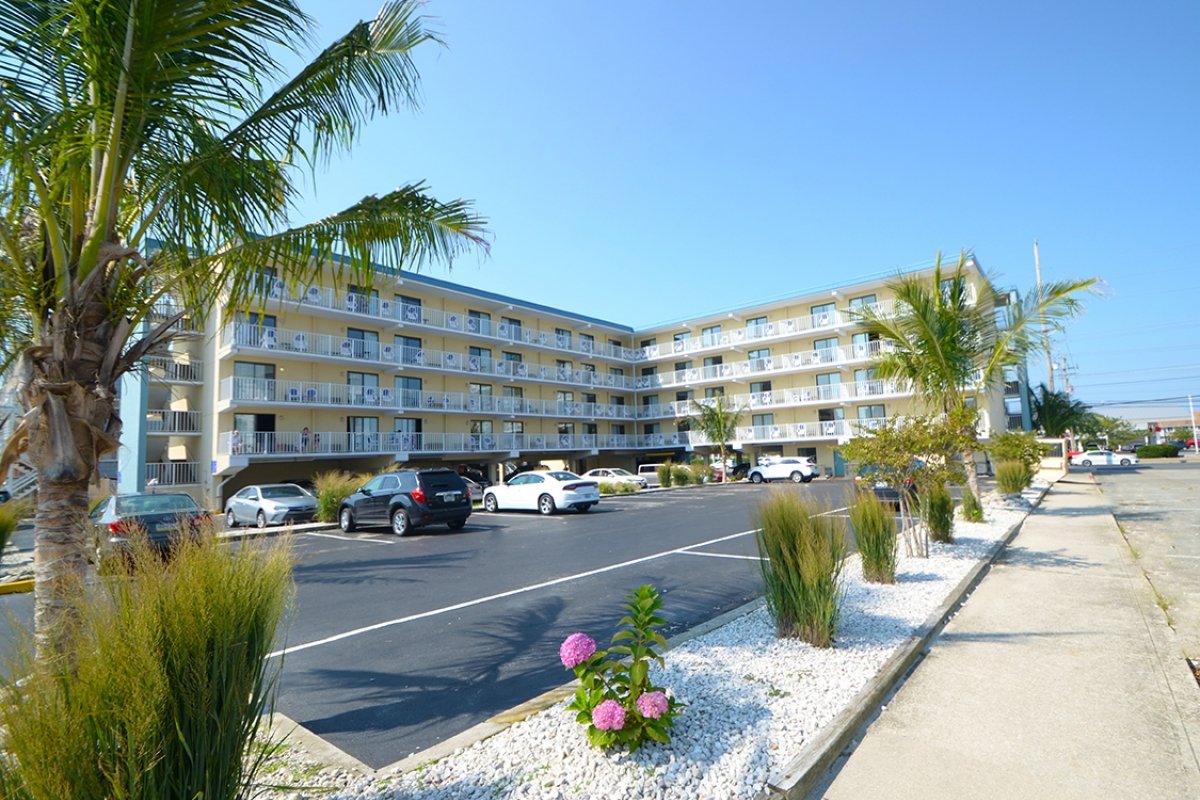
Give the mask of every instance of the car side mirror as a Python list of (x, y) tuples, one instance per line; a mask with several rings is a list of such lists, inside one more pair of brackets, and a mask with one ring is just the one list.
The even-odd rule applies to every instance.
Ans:
[(373, 491), (364, 486), (359, 489), (359, 492), (365, 495), (371, 496)]

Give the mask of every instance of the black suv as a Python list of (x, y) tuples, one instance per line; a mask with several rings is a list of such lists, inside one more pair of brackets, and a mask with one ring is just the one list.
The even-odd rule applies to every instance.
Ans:
[(396, 535), (403, 536), (415, 528), (427, 525), (445, 523), (451, 531), (463, 528), (472, 510), (472, 502), (466, 484), (456, 472), (448, 469), (434, 469), (418, 470), (407, 469), (378, 475), (341, 502), (338, 517), (341, 530), (350, 532), (361, 526), (389, 524)]

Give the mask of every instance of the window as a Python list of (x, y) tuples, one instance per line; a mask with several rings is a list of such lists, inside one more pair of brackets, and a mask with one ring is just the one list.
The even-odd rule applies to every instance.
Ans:
[(704, 327), (701, 332), (702, 340), (705, 345), (710, 345), (718, 342), (721, 331), (721, 326), (720, 324)]
[(561, 328), (555, 328), (555, 337), (556, 345), (561, 349), (570, 349), (572, 346), (572, 333), (570, 330)]
[(723, 387), (707, 387), (705, 390), (705, 399), (711, 399), (724, 396), (725, 392)]
[(350, 435), (350, 444), (353, 451), (371, 451), (379, 449), (378, 432), (378, 417), (354, 416), (347, 416), (347, 431)]
[(492, 351), (488, 348), (482, 348), (473, 346), (468, 348), (469, 368), (491, 372), (493, 368), (492, 359)]
[(751, 360), (756, 360), (765, 359), (770, 357), (770, 348), (759, 348), (748, 351), (748, 358)]
[(469, 433), (474, 435), (485, 434), (493, 434), (493, 420), (471, 420), (469, 426)]
[(350, 395), (351, 402), (362, 402), (365, 397), (365, 393), (360, 390), (363, 388), (379, 388), (379, 375), (374, 373), (357, 372), (351, 371), (347, 373), (347, 385), (355, 388), (351, 390)]
[(870, 405), (858, 406), (857, 411), (857, 415), (859, 420), (874, 419), (882, 419), (886, 417), (884, 404), (874, 404)]
[(580, 365), (583, 372), (592, 374), (593, 376), (596, 372), (596, 366), (593, 364), (585, 363)]
[(641, 376), (652, 376), (657, 374), (657, 367), (645, 367), (641, 369)]
[[(394, 294), (394, 301), (403, 308), (406, 307), (413, 309), (417, 312), (415, 316), (410, 318), (414, 321), (421, 321), (422, 317), (420, 313), (422, 306), (422, 301), (420, 298), (399, 294)], [(405, 320), (411, 317), (404, 316)]]
[(583, 426), (583, 431), (585, 435), (590, 435), (594, 436), (597, 434), (598, 426), (594, 423), (585, 423)]
[(844, 409), (840, 407), (834, 408), (818, 409), (818, 421), (836, 421), (844, 419)]
[(865, 357), (874, 354), (871, 343), (879, 340), (878, 335), (867, 333), (854, 333), (851, 338), (852, 347), (855, 358)]
[(505, 385), (503, 388), (503, 396), (510, 398), (523, 398), (523, 387)]
[(519, 319), (508, 317), (502, 317), (501, 320), (502, 325), (507, 326), (507, 337), (511, 339), (518, 340), (522, 338), (522, 323)]
[(692, 367), (692, 361), (684, 361), (682, 362), (676, 362), (674, 365), (674, 370), (677, 372), (686, 370)]
[(474, 310), (468, 310), (468, 331), (490, 336), (492, 332), (491, 317), (490, 313)]
[(652, 435), (660, 433), (660, 425), (657, 423), (651, 423), (643, 425), (643, 431), (644, 435)]
[(563, 370), (572, 370), (572, 362), (569, 360), (556, 359), (556, 368)]
[[(1006, 414), (1018, 416), (1022, 414), (1022, 405), (1020, 397), (1007, 397), (1003, 400)], [(1191, 437), (1189, 434), (1189, 440)]]
[(767, 414), (758, 414), (752, 415), (752, 425), (757, 428), (757, 427), (770, 426), (774, 425), (774, 415), (769, 413)]
[(623, 368), (610, 367), (608, 373), (610, 376), (619, 377), (624, 377), (625, 373)]
[(522, 354), (508, 351), (502, 351), (502, 358), (504, 362), (513, 363), (520, 363), (524, 360)]
[(394, 380), (394, 384), (400, 404), (407, 407), (419, 407), (421, 402), (421, 394), (423, 386), (421, 378), (417, 378), (404, 376), (397, 376)]
[(277, 319), (275, 315), (265, 314), (260, 314), (256, 312), (238, 312), (237, 317), (240, 323), (256, 327), (268, 328), (275, 329), (277, 324)]
[(369, 289), (352, 284), (348, 285), (348, 295), (356, 297), (358, 304), (356, 310), (363, 312), (369, 310), (373, 313), (377, 310), (378, 306), (379, 291), (373, 288)]
[(240, 400), (275, 401), (275, 365), (249, 362), (234, 362), (234, 397)]
[(626, 428), (624, 424), (618, 424), (614, 423), (610, 425), (610, 432), (612, 435), (623, 436), (626, 432)]
[(645, 395), (641, 398), (643, 407), (655, 406), (659, 404), (659, 395), (654, 394), (652, 395)]
[(687, 391), (677, 391), (675, 397), (676, 402), (686, 402), (691, 400), (693, 396), (693, 392), (689, 390)]
[(723, 356), (713, 356), (711, 357), (706, 357), (703, 362), (704, 367), (713, 367), (721, 365), (723, 362)]
[(593, 393), (583, 393), (582, 398), (583, 402), (594, 405), (597, 403), (597, 395)]
[(556, 400), (560, 408), (560, 413), (563, 413), (561, 409), (564, 404), (569, 404), (573, 403), (574, 393), (570, 391), (556, 391)]
[(575, 427), (574, 423), (558, 423), (556, 427), (557, 429), (557, 433), (561, 436), (573, 436), (575, 431)]
[(692, 335), (690, 331), (685, 331), (683, 332), (675, 333), (673, 337), (673, 341), (678, 342), (685, 342), (691, 339)]
[(611, 404), (617, 406), (626, 406), (626, 398), (622, 396), (618, 395), (611, 395), (610, 400)]
[(503, 432), (506, 434), (515, 434), (519, 435), (524, 434), (524, 421), (503, 421)]
[(757, 316), (746, 320), (746, 327), (752, 329), (767, 325), (768, 321), (768, 316)]
[(838, 346), (838, 341), (837, 337), (832, 337), (814, 340), (813, 347), (814, 350), (824, 352), (835, 351)]
[(393, 421), (393, 432), (403, 434), (419, 434), (422, 430), (422, 419), (410, 418), (396, 417)]
[(595, 338), (593, 335), (581, 333), (579, 337), (580, 339), (580, 347), (581, 351), (589, 353), (595, 352)]
[(379, 344), (380, 338), (378, 332), (354, 328), (347, 328), (347, 339), (352, 342), (352, 352), (354, 358), (362, 358), (379, 359)]
[(818, 386), (826, 386), (841, 384), (841, 373), (821, 373), (816, 376), (816, 382)]
[(756, 394), (766, 392), (770, 392), (772, 389), (772, 383), (769, 381), (761, 381), (751, 382), (750, 387), (750, 392)]
[(875, 293), (862, 296), (850, 299), (848, 306), (852, 309), (858, 309), (860, 310), (867, 306), (874, 305), (877, 301)]
[(657, 342), (656, 338), (649, 338), (641, 341), (639, 347), (644, 348), (653, 347)]
[(401, 363), (410, 364), (416, 363), (418, 359), (418, 354), (422, 347), (422, 341), (420, 338), (400, 335), (394, 335), (394, 347), (397, 352), (398, 359)]
[(492, 384), (468, 383), (468, 393), (473, 396), (478, 397), (487, 397), (489, 398), (493, 396), (493, 388)]

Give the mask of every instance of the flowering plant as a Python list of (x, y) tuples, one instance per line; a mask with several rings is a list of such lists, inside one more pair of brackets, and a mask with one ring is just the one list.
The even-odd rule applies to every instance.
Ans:
[(596, 642), (584, 633), (572, 633), (560, 646), (560, 658), (565, 667), (573, 670), (580, 684), (568, 709), (576, 711), (577, 721), (588, 726), (588, 738), (593, 745), (604, 748), (622, 746), (635, 750), (647, 740), (669, 743), (670, 738), (667, 731), (684, 705), (650, 682), (649, 667), (652, 661), (662, 665), (664, 660), (654, 648), (666, 646), (666, 640), (654, 629), (666, 622), (656, 614), (662, 604), (657, 591), (647, 584), (630, 593), (624, 606), (627, 612), (618, 622), (618, 628), (607, 651), (597, 649)]

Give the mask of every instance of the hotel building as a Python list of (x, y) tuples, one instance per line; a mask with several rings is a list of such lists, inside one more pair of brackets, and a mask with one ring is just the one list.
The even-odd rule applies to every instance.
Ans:
[[(379, 471), (396, 461), (416, 465), (475, 465), (497, 481), (509, 466), (524, 463), (560, 464), (575, 470), (675, 460), (716, 452), (686, 421), (696, 402), (719, 395), (744, 410), (733, 446), (742, 462), (768, 455), (812, 455), (825, 475), (846, 474), (838, 445), (889, 417), (926, 410), (907, 384), (875, 378), (870, 363), (884, 345), (861, 330), (851, 310), (868, 305), (888, 314), (893, 307), (884, 278), (642, 329), (491, 293), (423, 275), (380, 271), (369, 287), (338, 285), (330, 273), (320, 285), (288, 287), (269, 273), (262, 276), (263, 300), (223, 321), (215, 314), (204, 330), (183, 319), (171, 356), (148, 359), (147, 369), (129, 376), (121, 386), (124, 427), (118, 485), (120, 491), (138, 491), (142, 484), (180, 487), (213, 509), (246, 484), (308, 478), (322, 470)], [(1013, 369), (1001, 387), (980, 399), (981, 432), (1030, 427), (1024, 375)], [(972, 298), (983, 275), (973, 260), (967, 263)]]

